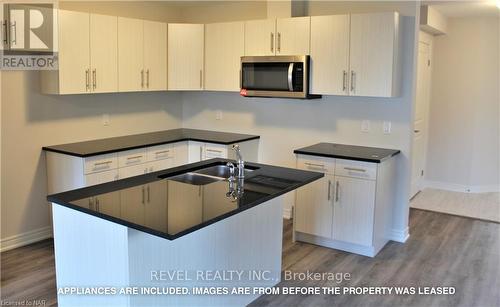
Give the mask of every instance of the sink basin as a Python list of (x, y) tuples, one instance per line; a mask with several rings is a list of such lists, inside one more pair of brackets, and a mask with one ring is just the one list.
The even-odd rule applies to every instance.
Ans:
[[(211, 166), (206, 168), (195, 171), (195, 173), (200, 174), (218, 177), (222, 177), (222, 178), (226, 179), (230, 177), (230, 174), (229, 167), (225, 165), (214, 165), (216, 166)], [(245, 167), (244, 171), (244, 175), (246, 176), (255, 169), (251, 168), (247, 168)], [(238, 171), (236, 167), (235, 170), (235, 175), (236, 177)]]
[(224, 178), (220, 177), (208, 176), (206, 175), (189, 172), (190, 173), (185, 173), (180, 175), (169, 177), (167, 179), (176, 181), (193, 185), (206, 185), (215, 182), (224, 180)]

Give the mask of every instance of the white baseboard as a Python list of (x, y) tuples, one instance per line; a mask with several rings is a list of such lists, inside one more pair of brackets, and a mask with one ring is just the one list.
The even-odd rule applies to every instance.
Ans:
[(0, 252), (2, 252), (33, 243), (52, 237), (52, 226), (47, 226), (31, 231), (12, 236), (4, 238), (0, 240)]
[(409, 237), (409, 229), (407, 226), (406, 228), (402, 230), (398, 229), (391, 229), (391, 231), (389, 235), (389, 239), (396, 242), (405, 243)]
[(459, 184), (443, 182), (434, 181), (426, 180), (423, 184), (425, 188), (429, 188), (443, 190), (458, 192), (467, 193), (481, 193), (500, 192), (500, 185), (490, 185), (472, 186), (468, 186)]

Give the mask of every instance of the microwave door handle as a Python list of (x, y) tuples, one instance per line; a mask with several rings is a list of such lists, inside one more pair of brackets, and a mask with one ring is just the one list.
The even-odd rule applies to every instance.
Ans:
[(289, 91), (293, 92), (293, 85), (292, 78), (294, 66), (294, 63), (290, 63), (289, 65), (288, 72), (288, 87)]

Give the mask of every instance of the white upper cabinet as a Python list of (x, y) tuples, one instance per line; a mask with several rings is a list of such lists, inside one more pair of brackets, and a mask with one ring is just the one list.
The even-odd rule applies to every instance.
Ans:
[(116, 92), (118, 89), (118, 57), (117, 26), (117, 17), (104, 15), (90, 14), (90, 45), (91, 83), (91, 91), (97, 93)]
[(58, 24), (59, 64), (59, 71), (41, 71), (42, 91), (46, 93), (55, 94), (75, 94), (86, 93), (90, 91), (90, 48), (89, 44), (90, 36), (90, 16), (88, 13), (59, 10)]
[(247, 56), (266, 56), (275, 55), (275, 51), (276, 35), (275, 36), (276, 28), (276, 19), (267, 19), (265, 20), (253, 20), (245, 22), (245, 31), (244, 35), (245, 45), (245, 50), (244, 54)]
[(145, 72), (143, 68), (143, 46), (144, 42), (143, 27), (143, 20), (119, 17), (118, 20), (118, 61), (119, 83), (119, 92), (136, 91), (140, 91), (144, 88), (145, 82)]
[(145, 90), (155, 91), (167, 89), (167, 25), (164, 23), (148, 21), (144, 21), (144, 58), (145, 80)]
[(310, 52), (310, 17), (297, 17), (293, 18), (287, 18), (277, 19), (276, 24), (276, 55), (308, 55)]
[(398, 52), (399, 48), (399, 37), (398, 33), (399, 21), (399, 13), (392, 12), (388, 13), (351, 14), (350, 59), (350, 94), (358, 96), (390, 97), (399, 95), (399, 69), (400, 69)]
[(205, 27), (205, 89), (217, 91), (239, 91), (240, 87), (239, 81), (240, 77), (240, 59), (244, 54), (244, 22), (232, 22), (230, 23), (221, 23), (207, 24)]
[(168, 89), (171, 90), (203, 90), (204, 51), (204, 24), (168, 24)]
[(311, 93), (316, 94), (345, 95), (349, 95), (348, 84), (349, 60), (349, 15), (335, 15), (333, 16), (315, 16), (311, 17), (311, 83)]

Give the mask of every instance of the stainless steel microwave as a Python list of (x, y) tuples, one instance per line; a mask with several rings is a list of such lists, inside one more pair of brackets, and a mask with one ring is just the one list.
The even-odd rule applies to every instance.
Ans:
[(301, 55), (299, 56), (245, 56), (241, 57), (240, 95), (247, 97), (270, 97), (293, 98), (318, 98), (322, 96), (309, 94), (309, 55)]

